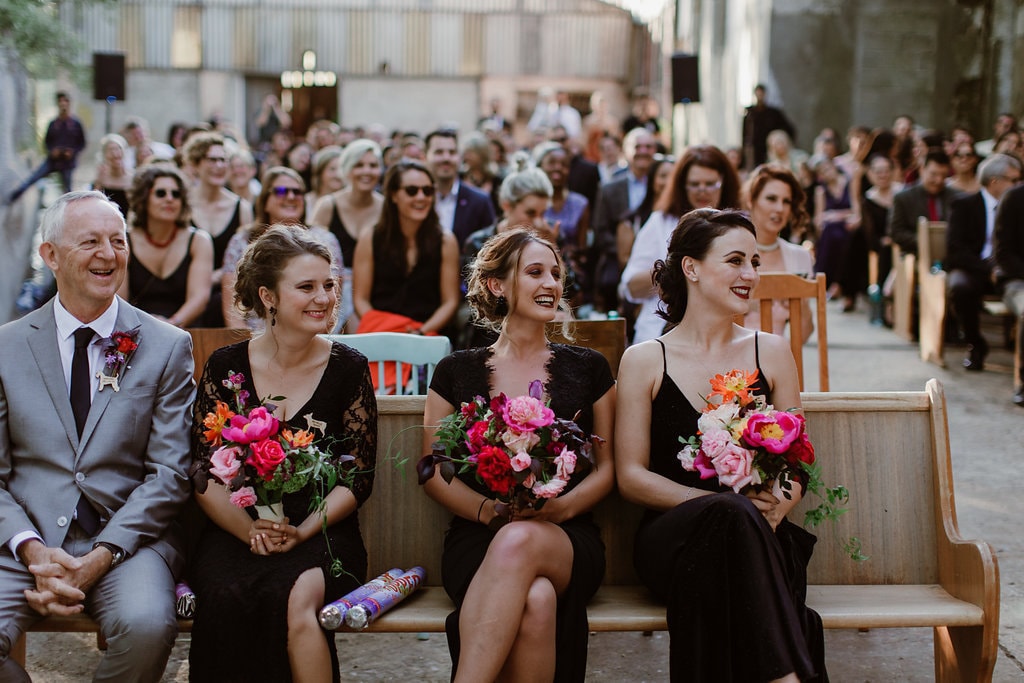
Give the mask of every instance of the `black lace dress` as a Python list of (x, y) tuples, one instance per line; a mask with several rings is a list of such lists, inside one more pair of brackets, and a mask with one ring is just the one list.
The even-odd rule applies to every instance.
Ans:
[[(676, 456), (681, 448), (678, 438), (695, 435), (700, 415), (665, 371), (660, 387), (652, 404), (650, 470), (680, 484), (720, 493), (691, 499), (664, 513), (648, 509), (636, 534), (634, 564), (640, 579), (666, 605), (670, 642), (670, 676), (672, 681), (713, 681), (717, 683), (767, 681), (795, 671), (801, 681), (826, 681), (822, 625), (817, 614), (805, 606), (806, 569), (816, 537), (784, 519), (775, 532), (749, 499), (722, 486), (714, 478), (702, 480), (696, 472), (684, 471)], [(758, 363), (759, 376), (754, 392), (769, 399), (768, 386)]]
[[(556, 681), (583, 681), (586, 673), (588, 631), (586, 605), (601, 583), (605, 568), (604, 544), (591, 514), (587, 513), (560, 524), (572, 543), (573, 563), (569, 587), (559, 601), (556, 629)], [(550, 407), (559, 418), (571, 419), (580, 411), (577, 422), (585, 433), (593, 432), (593, 405), (615, 384), (608, 363), (599, 353), (590, 349), (552, 343), (545, 391), (551, 400)], [(458, 608), (447, 618), (446, 627), (453, 664), (453, 679), (458, 660), (460, 644), (458, 629), (459, 610), (469, 586), (486, 553), (494, 534), (486, 525), (455, 516), (446, 535), (442, 561), (442, 578), (445, 589)], [(490, 396), (490, 347), (457, 352), (438, 363), (430, 388), (456, 408), (478, 396)], [(468, 472), (460, 477), (463, 482), (486, 497), (494, 496)], [(574, 475), (566, 489), (571, 490), (583, 478)]]
[[(198, 599), (190, 652), (190, 680), (215, 682), (292, 681), (287, 652), (287, 601), (297, 577), (310, 568), (321, 567), (326, 584), (325, 605), (364, 583), (368, 559), (359, 528), (357, 511), (327, 529), (331, 552), (342, 561), (346, 573), (333, 578), (328, 571), (330, 560), (324, 534), (318, 533), (287, 553), (262, 556), (252, 554), (248, 545), (209, 521), (205, 526), (190, 564), (188, 580)], [(335, 455), (354, 454), (357, 473), (351, 489), (360, 506), (371, 493), (376, 452), (377, 411), (365, 357), (344, 345), (335, 343), (320, 381), (308, 403), (298, 410), (289, 424), (292, 429), (306, 429), (305, 414), (326, 423), (326, 436), (336, 438)], [(206, 364), (195, 407), (193, 459), (208, 458), (209, 449), (201, 442), (202, 419), (220, 400), (232, 405), (234, 396), (220, 384), (232, 371), (246, 375), (244, 387), (256, 401), (246, 341), (216, 350)], [(309, 489), (284, 496), (284, 514), (296, 524), (309, 515), (310, 494)], [(334, 680), (338, 680), (338, 664), (333, 633), (324, 632), (331, 653)], [(197, 489), (205, 487), (205, 478), (198, 473)]]

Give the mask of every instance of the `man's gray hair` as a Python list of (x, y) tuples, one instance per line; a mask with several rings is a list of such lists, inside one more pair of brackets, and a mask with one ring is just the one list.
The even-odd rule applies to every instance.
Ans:
[(1011, 168), (1015, 169), (1020, 173), (1022, 169), (1020, 160), (1010, 155), (1002, 153), (996, 153), (988, 156), (978, 167), (978, 176), (980, 184), (985, 187), (993, 180), (1005, 176), (1006, 172)]
[(42, 213), (40, 225), (41, 240), (52, 244), (57, 242), (63, 233), (66, 209), (70, 204), (88, 199), (93, 199), (105, 202), (115, 209), (120, 217), (124, 226), (124, 220), (116, 204), (110, 201), (108, 197), (100, 191), (90, 190), (86, 191), (75, 191), (67, 193), (61, 196)]

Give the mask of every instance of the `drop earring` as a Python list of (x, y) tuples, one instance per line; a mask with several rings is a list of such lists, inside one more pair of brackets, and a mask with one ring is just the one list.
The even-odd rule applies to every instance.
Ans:
[(277, 311), (275, 307), (270, 307), (269, 312), (271, 316), (271, 327), (276, 326), (276, 313)]
[(497, 298), (495, 305), (495, 314), (500, 317), (505, 317), (509, 313), (507, 298), (502, 295)]

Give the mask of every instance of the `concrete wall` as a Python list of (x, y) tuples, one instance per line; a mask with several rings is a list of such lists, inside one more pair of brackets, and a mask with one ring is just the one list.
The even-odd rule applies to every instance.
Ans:
[(466, 131), (474, 129), (478, 118), (479, 86), (475, 79), (460, 80), (440, 79), (402, 79), (398, 78), (376, 79), (347, 78), (339, 83), (339, 119), (347, 124), (382, 123), (389, 130), (396, 128), (428, 132), (439, 125), (453, 125), (459, 130)]

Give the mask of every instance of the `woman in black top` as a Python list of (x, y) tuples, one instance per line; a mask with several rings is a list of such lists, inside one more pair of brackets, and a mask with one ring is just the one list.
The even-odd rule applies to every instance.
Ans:
[(190, 327), (205, 311), (210, 294), (213, 265), (213, 245), (209, 234), (190, 226), (187, 184), (183, 174), (174, 167), (164, 164), (143, 166), (136, 171), (130, 192), (132, 228), (128, 235), (130, 252), (127, 277), (118, 293), (130, 303), (179, 327)]
[(384, 204), (380, 221), (372, 231), (365, 232), (358, 238), (353, 265), (353, 301), (356, 313), (362, 318), (372, 310), (379, 310), (412, 319), (407, 329), (421, 334), (442, 332), (455, 314), (459, 297), (458, 265), (459, 261), (458, 245), (453, 235), (442, 230), (434, 207), (435, 179), (425, 166), (413, 160), (404, 160), (389, 169), (384, 181)]

